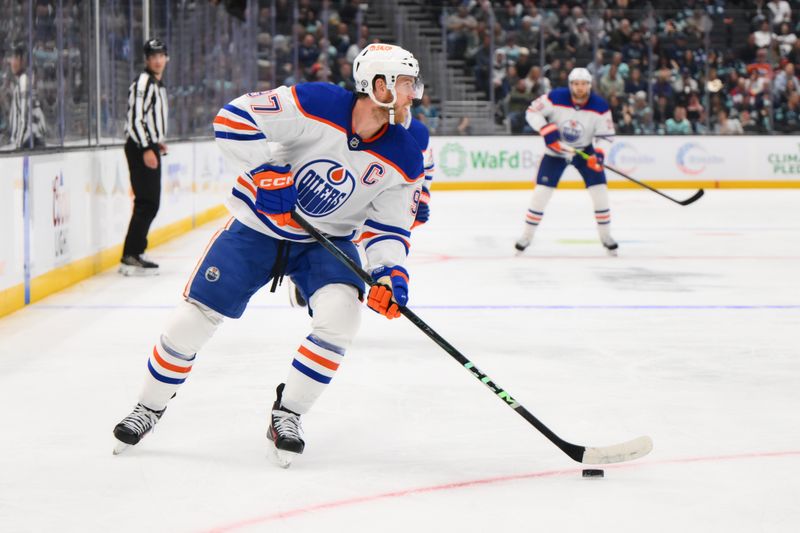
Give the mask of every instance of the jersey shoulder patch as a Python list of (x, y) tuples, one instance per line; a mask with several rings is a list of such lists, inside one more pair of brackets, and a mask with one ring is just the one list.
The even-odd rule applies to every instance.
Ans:
[(392, 166), (401, 173), (406, 181), (411, 182), (415, 181), (423, 176), (423, 160), (421, 148), (406, 128), (399, 125), (391, 125), (385, 134), (376, 141), (370, 144), (367, 149)]
[(299, 110), (306, 116), (312, 119), (328, 123), (345, 131), (349, 129), (353, 105), (355, 98), (354, 94), (336, 85), (322, 82), (312, 82), (295, 85), (292, 89)]
[(422, 151), (427, 150), (430, 138), (430, 133), (426, 125), (416, 118), (412, 118), (409, 126), (408, 131), (417, 143)]

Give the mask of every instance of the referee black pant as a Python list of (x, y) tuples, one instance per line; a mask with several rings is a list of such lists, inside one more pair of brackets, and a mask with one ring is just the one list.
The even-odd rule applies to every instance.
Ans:
[(159, 208), (161, 188), (161, 159), (159, 151), (155, 149), (158, 165), (155, 169), (148, 168), (144, 163), (144, 150), (129, 138), (124, 146), (130, 175), (131, 184), (134, 195), (134, 202), (133, 211), (123, 248), (123, 256), (131, 255), (137, 256), (143, 253), (147, 247), (147, 236), (150, 226), (156, 215)]

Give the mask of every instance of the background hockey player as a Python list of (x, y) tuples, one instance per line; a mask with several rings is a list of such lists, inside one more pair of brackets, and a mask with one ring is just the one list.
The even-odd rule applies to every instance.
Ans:
[[(614, 134), (613, 120), (607, 102), (592, 90), (592, 76), (586, 68), (574, 68), (568, 76), (568, 88), (557, 88), (535, 100), (526, 111), (526, 120), (544, 139), (546, 150), (541, 162), (522, 234), (514, 246), (520, 253), (529, 246), (542, 219), (544, 210), (568, 164), (572, 164), (581, 175), (592, 200), (600, 241), (609, 252), (615, 254), (619, 244), (610, 235), (610, 212), (607, 183), (603, 167), (604, 153), (602, 149), (592, 145), (594, 138), (610, 142)], [(588, 160), (574, 155), (576, 148), (589, 154)]]
[[(310, 334), (300, 342), (285, 383), (278, 386), (267, 434), (280, 464), (285, 467), (305, 448), (299, 416), (308, 412), (334, 376), (358, 328), (364, 284), (292, 221), (290, 212), (296, 207), (355, 261), (361, 263), (353, 239), (361, 228), (365, 229), (363, 245), (374, 281), (367, 295), (367, 306), (390, 319), (400, 316), (398, 305), (407, 304), (409, 276), (403, 265), (408, 252), (410, 234), (423, 181), (423, 161), (419, 147), (402, 124), (412, 99), (422, 96), (418, 63), (411, 53), (396, 46), (375, 43), (366, 47), (355, 60), (353, 69), (358, 95), (326, 83), (311, 83), (241, 96), (222, 108), (214, 121), (215, 135), (221, 150), (239, 172), (228, 205), (234, 217), (214, 237), (184, 290), (185, 301), (180, 304), (151, 352), (145, 384), (134, 411), (114, 428), (118, 452), (139, 442), (161, 417), (169, 400), (188, 376), (198, 352), (225, 318), (240, 318), (251, 296), (272, 278), (272, 289), (284, 275), (290, 275), (308, 298), (312, 317)], [(266, 347), (276, 344), (279, 332), (257, 327)]]

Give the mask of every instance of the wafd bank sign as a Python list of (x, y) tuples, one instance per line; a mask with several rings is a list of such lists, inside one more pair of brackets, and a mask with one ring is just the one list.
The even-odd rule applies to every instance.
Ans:
[[(800, 137), (708, 136), (639, 136), (635, 137), (619, 137), (606, 149), (607, 163), (637, 178), (655, 183), (669, 181), (703, 182), (706, 187), (717, 183), (751, 182), (778, 183), (800, 183)], [(545, 148), (540, 136), (482, 136), (478, 137), (435, 137), (431, 139), (437, 166), (436, 181), (453, 183), (498, 182), (531, 182), (535, 177)], [(563, 181), (580, 181), (580, 175), (570, 167), (563, 176)], [(608, 181), (626, 181), (608, 171)]]

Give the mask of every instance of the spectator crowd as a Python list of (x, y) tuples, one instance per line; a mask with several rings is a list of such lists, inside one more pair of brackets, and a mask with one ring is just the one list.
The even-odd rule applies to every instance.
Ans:
[(479, 90), (494, 96), (498, 118), (514, 133), (529, 132), (523, 115), (530, 102), (555, 87), (566, 85), (566, 78), (572, 67), (586, 66), (595, 78), (594, 89), (609, 102), (618, 132), (623, 134), (800, 133), (800, 95), (796, 71), (800, 64), (798, 0), (666, 0), (652, 3), (638, 0), (507, 0), (501, 3), (484, 0), (450, 1), (446, 18), (448, 58), (463, 59)]
[[(800, 0), (503, 0), (446, 0), (434, 3), (418, 1), (434, 24), (444, 24), (444, 47), (449, 58), (462, 61), (477, 90), (494, 97), (497, 121), (513, 133), (530, 133), (524, 114), (530, 102), (553, 88), (565, 85), (570, 69), (585, 65), (595, 78), (594, 89), (609, 102), (619, 134), (800, 133), (800, 38)], [(370, 13), (367, 0), (260, 0), (250, 3), (246, 24), (221, 16), (227, 3), (219, 0), (189, 0), (157, 5), (152, 15), (154, 31), (166, 39), (176, 63), (165, 80), (175, 111), (170, 133), (183, 137), (208, 134), (210, 119), (220, 106), (242, 92), (311, 81), (326, 81), (353, 90), (352, 60), (374, 37), (369, 27)], [(84, 142), (93, 135), (96, 95), (92, 94), (95, 73), (91, 66), (95, 51), (88, 31), (93, 3), (83, 0), (21, 0), (0, 6), (0, 55), (0, 150)], [(100, 137), (120, 139), (129, 76), (140, 68), (141, 15), (137, 2), (118, 0), (101, 16)], [(412, 111), (436, 133), (443, 133), (441, 110), (427, 95)], [(465, 116), (457, 131), (470, 132), (469, 122)]]

